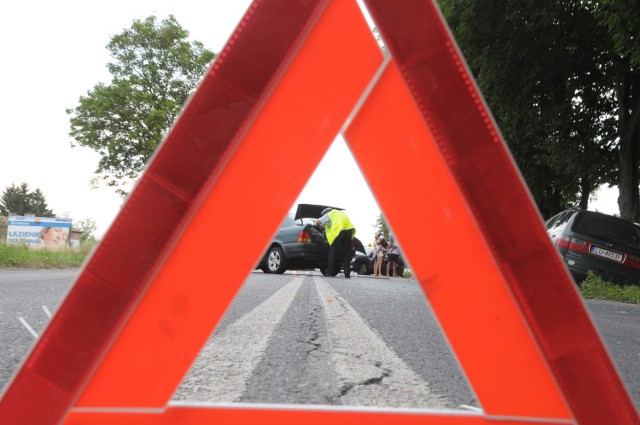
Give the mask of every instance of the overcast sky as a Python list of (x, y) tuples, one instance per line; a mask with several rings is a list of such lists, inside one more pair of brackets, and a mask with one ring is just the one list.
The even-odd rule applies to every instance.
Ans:
[[(134, 19), (143, 19), (153, 14), (161, 19), (173, 13), (181, 25), (190, 32), (191, 38), (200, 41), (215, 52), (219, 52), (249, 4), (250, 0), (217, 1), (205, 2), (189, 0), (112, 0), (108, 2), (69, 0), (52, 1), (37, 0), (29, 2), (3, 2), (0, 6), (0, 51), (3, 57), (0, 72), (0, 92), (4, 98), (0, 105), (0, 192), (11, 184), (29, 183), (31, 189), (40, 188), (54, 212), (60, 215), (68, 213), (75, 220), (91, 218), (98, 224), (98, 237), (102, 236), (117, 213), (123, 200), (108, 188), (92, 189), (88, 187), (99, 158), (94, 151), (84, 148), (70, 148), (69, 119), (65, 110), (76, 106), (79, 98), (100, 81), (108, 83), (111, 78), (105, 67), (110, 58), (105, 47), (112, 36), (131, 26)], [(380, 211), (348, 149), (342, 140), (337, 140), (299, 198), (299, 202), (328, 204), (346, 208), (365, 243)], [(594, 207), (606, 212), (618, 212), (614, 204), (617, 191), (600, 196), (600, 201)], [(330, 194), (326, 187), (332, 187), (336, 178), (349, 182), (349, 192)], [(393, 163), (394, 159), (386, 154), (381, 160)]]
[[(40, 188), (54, 212), (59, 215), (68, 213), (75, 219), (91, 218), (97, 222), (99, 236), (105, 233), (123, 201), (109, 188), (92, 189), (88, 186), (99, 159), (97, 153), (87, 148), (70, 148), (69, 118), (65, 110), (76, 106), (79, 98), (100, 81), (108, 83), (111, 78), (105, 67), (110, 58), (105, 47), (112, 36), (131, 26), (134, 19), (143, 19), (152, 14), (162, 19), (173, 13), (181, 25), (190, 32), (190, 38), (200, 41), (215, 52), (219, 52), (249, 4), (250, 0), (216, 1), (115, 0), (108, 2), (95, 2), (63, 0), (56, 2), (37, 0), (33, 2), (4, 2), (0, 7), (0, 50), (3, 54), (0, 81), (4, 101), (0, 103), (0, 191), (11, 184), (28, 183), (32, 189)], [(301, 195), (300, 202), (329, 204), (346, 208), (361, 235), (370, 234), (379, 210), (360, 172), (344, 142), (337, 140)], [(327, 191), (336, 177), (350, 181), (348, 193), (332, 194)], [(348, 165), (334, 166), (338, 162)]]

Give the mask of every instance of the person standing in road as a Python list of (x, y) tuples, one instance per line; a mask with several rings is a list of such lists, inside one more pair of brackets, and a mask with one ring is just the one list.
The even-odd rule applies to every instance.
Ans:
[(355, 228), (351, 223), (346, 213), (340, 210), (325, 207), (320, 218), (315, 220), (315, 224), (320, 227), (325, 229), (327, 240), (330, 246), (327, 273), (328, 276), (336, 276), (340, 269), (338, 261), (339, 253), (343, 259), (345, 279), (350, 277), (351, 260), (354, 254), (353, 241), (355, 234)]
[(397, 269), (397, 265), (399, 257), (399, 251), (398, 247), (392, 237), (390, 237), (389, 247), (387, 253), (387, 276), (392, 277), (390, 276), (396, 277), (398, 276)]
[(377, 263), (378, 257), (377, 259), (378, 241), (381, 235), (377, 232), (374, 236), (374, 240), (372, 244), (372, 253), (373, 273), (375, 275), (377, 275)]
[(377, 249), (374, 254), (375, 258), (374, 269), (374, 276), (382, 276), (383, 274), (382, 266), (384, 262), (384, 257), (386, 253), (387, 247), (387, 243), (381, 235), (377, 242)]

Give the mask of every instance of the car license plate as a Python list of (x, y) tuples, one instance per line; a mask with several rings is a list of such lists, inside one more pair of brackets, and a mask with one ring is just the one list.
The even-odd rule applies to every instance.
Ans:
[(596, 246), (591, 244), (590, 249), (590, 253), (599, 256), (621, 263), (623, 262), (623, 255), (619, 253), (611, 251)]

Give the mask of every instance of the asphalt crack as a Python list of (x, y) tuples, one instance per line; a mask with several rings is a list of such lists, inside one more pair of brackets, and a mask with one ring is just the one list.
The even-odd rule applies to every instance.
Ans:
[(320, 329), (319, 321), (322, 313), (321, 306), (314, 306), (310, 311), (308, 318), (308, 322), (309, 336), (305, 342), (306, 344), (312, 346), (306, 350), (306, 354), (309, 356), (315, 355), (317, 351), (319, 351), (322, 345), (319, 341), (320, 337)]
[(316, 286), (320, 299), (325, 301), (323, 307), (331, 356), (331, 362), (336, 384), (336, 396), (331, 400), (336, 404), (358, 406), (442, 408), (450, 406), (448, 400), (430, 389), (429, 383), (425, 381), (410, 368), (364, 318), (327, 283), (321, 279), (316, 279)]
[(313, 284), (303, 284), (289, 309), (271, 337), (263, 360), (251, 378), (241, 401), (246, 402), (297, 404), (327, 404), (330, 396), (336, 395), (336, 389), (330, 364), (326, 329), (320, 300)]
[(384, 379), (388, 378), (392, 375), (392, 371), (381, 366), (383, 365), (379, 362), (373, 362), (374, 366), (378, 368), (382, 372), (380, 376), (372, 377), (361, 382), (349, 383), (345, 384), (341, 386), (339, 395), (338, 395), (331, 400), (335, 403), (339, 401), (341, 397), (347, 396), (354, 388), (358, 388), (370, 386), (375, 385), (381, 385)]

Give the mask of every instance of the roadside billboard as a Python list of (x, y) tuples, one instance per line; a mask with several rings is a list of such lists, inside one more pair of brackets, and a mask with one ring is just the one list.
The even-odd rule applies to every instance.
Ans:
[(40, 249), (44, 248), (52, 250), (57, 250), (62, 248), (69, 247), (69, 236), (71, 229), (72, 220), (68, 218), (57, 218), (24, 216), (9, 216), (7, 234), (7, 244), (22, 244), (27, 245), (32, 249)]

